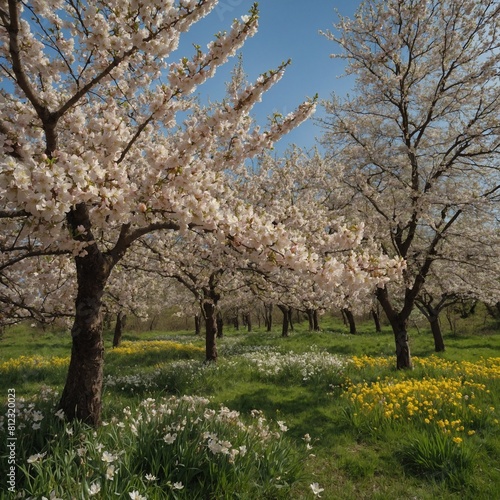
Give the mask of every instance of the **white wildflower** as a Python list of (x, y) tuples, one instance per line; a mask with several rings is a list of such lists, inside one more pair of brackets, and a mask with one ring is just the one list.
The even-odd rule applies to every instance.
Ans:
[(105, 450), (102, 454), (102, 458), (101, 456), (102, 461), (109, 463), (114, 462), (112, 461), (116, 460), (117, 456), (110, 453), (106, 451)]
[(171, 433), (167, 433), (163, 438), (164, 441), (168, 444), (172, 444), (175, 442), (177, 435), (176, 433), (172, 434)]
[(129, 495), (132, 500), (146, 500), (147, 497), (145, 496), (139, 495), (141, 494), (137, 491), (135, 490), (131, 492), (129, 492)]
[(28, 463), (34, 463), (40, 461), (46, 454), (46, 452), (42, 452), (44, 453), (38, 453), (30, 456), (27, 460)]
[(318, 483), (313, 483), (309, 485), (314, 495), (320, 498), (320, 493), (324, 491), (324, 488), (321, 488)]
[(109, 465), (106, 470), (105, 476), (107, 480), (114, 480), (115, 468), (115, 466), (113, 465)]
[(95, 482), (91, 484), (89, 491), (89, 495), (92, 496), (93, 496), (99, 493), (101, 489), (101, 486), (99, 482)]

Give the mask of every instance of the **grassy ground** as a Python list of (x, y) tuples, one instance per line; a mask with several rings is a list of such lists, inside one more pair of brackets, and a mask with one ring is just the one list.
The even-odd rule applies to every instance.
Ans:
[[(254, 409), (262, 410), (267, 418), (286, 422), (288, 439), (303, 444), (305, 435), (310, 435), (312, 448), (303, 464), (302, 479), (294, 484), (289, 494), (290, 499), (309, 499), (315, 497), (310, 484), (319, 483), (322, 499), (500, 499), (500, 385), (497, 365), (487, 372), (466, 372), (464, 362), (476, 367), (486, 366), (486, 360), (500, 357), (500, 335), (482, 321), (473, 328), (464, 327), (452, 335), (445, 336), (446, 352), (433, 356), (432, 335), (422, 328), (411, 332), (411, 350), (416, 359), (431, 360), (428, 365), (418, 364), (412, 372), (397, 372), (393, 366), (394, 341), (388, 327), (381, 333), (374, 333), (370, 322), (360, 325), (358, 335), (352, 337), (341, 323), (332, 319), (322, 319), (323, 332), (308, 332), (305, 325), (298, 325), (289, 338), (281, 338), (278, 328), (272, 332), (257, 331), (250, 333), (228, 329), (219, 343), (220, 359), (216, 366), (203, 367), (203, 340), (186, 331), (169, 334), (165, 332), (129, 333), (124, 336), (125, 346), (143, 346), (120, 353), (111, 349), (111, 334), (106, 335), (106, 383), (104, 395), (104, 419), (109, 420), (121, 413), (123, 408), (148, 397), (170, 394), (185, 394), (209, 397), (214, 407), (222, 404), (245, 415)], [(60, 390), (64, 381), (66, 367), (64, 359), (69, 356), (70, 342), (68, 333), (42, 332), (19, 326), (6, 332), (0, 343), (1, 393), (6, 395), (9, 388), (15, 387), (17, 396), (33, 397), (44, 384)], [(413, 416), (406, 413), (399, 421), (386, 419), (377, 405), (356, 405), (347, 397), (348, 389), (369, 391), (399, 384), (405, 388), (414, 382), (436, 384), (441, 380), (453, 382), (458, 376), (463, 387), (469, 384), (484, 384), (471, 386), (475, 407), (464, 404), (458, 409), (442, 404), (440, 417), (462, 422), (466, 426), (460, 434), (453, 434), (455, 428), (449, 423), (450, 434), (444, 442), (433, 426), (424, 424), (423, 405)], [(186, 347), (154, 350), (137, 341), (174, 340)], [(323, 364), (329, 355), (362, 360), (339, 369)], [(283, 370), (277, 375), (262, 370), (262, 359), (283, 363)], [(38, 363), (8, 368), (9, 359), (18, 360), (22, 357), (40, 356)], [(433, 401), (436, 409), (448, 391), (444, 389)], [(45, 365), (39, 360), (60, 357), (60, 362)], [(464, 370), (457, 376), (456, 366)], [(285, 357), (294, 352), (294, 359)]]

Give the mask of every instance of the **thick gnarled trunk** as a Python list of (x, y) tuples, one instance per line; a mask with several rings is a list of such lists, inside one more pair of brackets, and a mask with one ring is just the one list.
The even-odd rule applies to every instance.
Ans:
[[(87, 242), (84, 254), (75, 257), (78, 290), (75, 305), (75, 317), (71, 332), (72, 338), (71, 358), (65, 385), (59, 404), (68, 420), (78, 419), (93, 426), (98, 426), (101, 420), (104, 355), (103, 328), (101, 310), (103, 292), (114, 264), (125, 251), (125, 247), (116, 252), (114, 257), (100, 251), (90, 230), (90, 217), (86, 204), (79, 204), (71, 210), (67, 217), (69, 227), (76, 233), (82, 233), (74, 238), (81, 242)], [(85, 233), (80, 231), (80, 227), (84, 227)]]
[(84, 257), (76, 257), (78, 288), (74, 323), (71, 331), (72, 337), (72, 346), (70, 363), (65, 385), (60, 399), (59, 406), (69, 420), (78, 419), (97, 427), (101, 420), (101, 400), (103, 379), (104, 351), (103, 333), (101, 313), (101, 301), (107, 279), (110, 271), (110, 267), (100, 252), (95, 249), (88, 249), (88, 254)]

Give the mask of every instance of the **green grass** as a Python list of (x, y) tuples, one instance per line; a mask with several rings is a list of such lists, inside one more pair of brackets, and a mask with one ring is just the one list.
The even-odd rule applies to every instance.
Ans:
[[(346, 328), (336, 320), (322, 318), (323, 332), (308, 332), (305, 325), (297, 325), (289, 338), (281, 338), (278, 326), (273, 332), (256, 331), (251, 333), (227, 329), (219, 344), (220, 359), (216, 366), (204, 366), (201, 356), (149, 352), (145, 358), (134, 355), (114, 355), (111, 349), (111, 334), (106, 334), (107, 362), (105, 370), (107, 381), (104, 392), (104, 419), (110, 421), (120, 415), (125, 406), (135, 406), (144, 398), (184, 394), (209, 397), (214, 409), (222, 405), (248, 416), (253, 409), (261, 410), (269, 421), (284, 421), (289, 429), (285, 434), (292, 446), (305, 446), (304, 435), (310, 435), (312, 446), (286, 497), (295, 500), (315, 498), (309, 484), (318, 483), (323, 489), (321, 499), (477, 499), (494, 500), (500, 488), (500, 426), (494, 422), (500, 418), (500, 380), (493, 378), (482, 380), (490, 392), (478, 391), (474, 403), (483, 413), (470, 416), (475, 432), (458, 445), (447, 436), (431, 430), (420, 421), (385, 423), (373, 412), (354, 416), (356, 409), (344, 395), (348, 383), (371, 383), (388, 378), (396, 381), (451, 376), (439, 368), (424, 369), (417, 367), (412, 372), (397, 372), (393, 366), (357, 367), (349, 366), (338, 373), (322, 366), (304, 379), (300, 366), (289, 362), (279, 374), (258, 371), (244, 353), (255, 353), (255, 357), (293, 352), (300, 359), (312, 351), (347, 358), (354, 356), (394, 356), (394, 340), (387, 326), (382, 333), (374, 333), (371, 322), (360, 324), (358, 336), (349, 335)], [(6, 332), (1, 342), (0, 361), (36, 354), (48, 357), (69, 355), (70, 335), (56, 332), (35, 332), (31, 329), (17, 327)], [(466, 328), (452, 335), (445, 335), (446, 350), (435, 359), (476, 362), (500, 355), (500, 335), (495, 331), (477, 326), (477, 334)], [(32, 373), (14, 372), (1, 377), (0, 388), (5, 396), (9, 387), (15, 387), (19, 396), (33, 397), (44, 384), (60, 390), (64, 380), (65, 369), (57, 368)], [(204, 340), (187, 331), (170, 333), (168, 332), (129, 333), (124, 338), (128, 340), (169, 339), (202, 346)], [(422, 328), (410, 332), (412, 355), (425, 358), (433, 354), (433, 343), (431, 334)], [(230, 469), (224, 469), (227, 482), (235, 481)], [(307, 358), (310, 366), (317, 362), (316, 358)], [(240, 498), (250, 500), (250, 490)], [(215, 499), (226, 498), (219, 490)], [(148, 460), (154, 461), (154, 452)]]

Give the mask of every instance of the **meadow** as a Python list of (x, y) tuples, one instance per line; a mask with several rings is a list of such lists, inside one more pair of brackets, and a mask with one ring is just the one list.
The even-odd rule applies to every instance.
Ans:
[[(393, 338), (387, 326), (378, 334), (369, 322), (359, 325), (359, 334), (350, 336), (342, 323), (332, 318), (322, 322), (323, 332), (308, 332), (305, 324), (297, 325), (289, 338), (281, 338), (278, 326), (274, 332), (227, 330), (218, 342), (220, 359), (216, 364), (204, 365), (203, 339), (188, 331), (127, 333), (120, 348), (111, 349), (112, 334), (107, 332), (103, 424), (97, 431), (78, 423), (68, 424), (56, 410), (57, 394), (62, 388), (69, 359), (69, 334), (55, 331), (42, 332), (23, 325), (7, 330), (0, 341), (0, 383), (4, 401), (14, 388), (17, 408), (15, 431), (16, 494), (7, 490), (9, 451), (1, 453), (2, 498), (56, 498), (209, 499), (489, 499), (500, 498), (500, 337), (497, 324), (468, 323), (445, 335), (446, 352), (433, 354), (432, 336), (425, 328), (413, 329), (410, 338), (415, 368), (410, 371), (396, 371)], [(7, 417), (0, 424), (1, 441), (8, 442)]]

